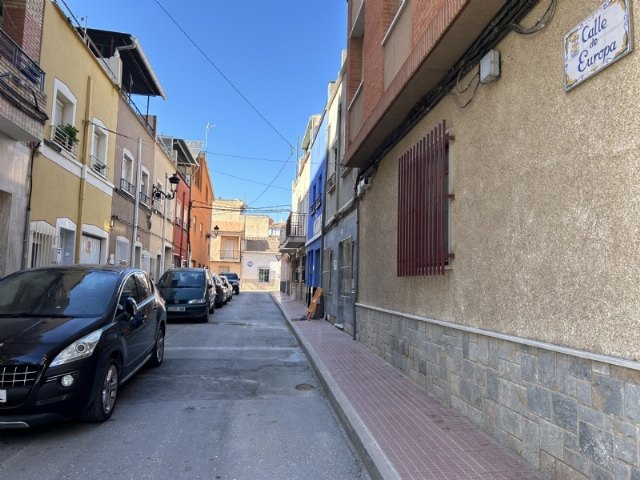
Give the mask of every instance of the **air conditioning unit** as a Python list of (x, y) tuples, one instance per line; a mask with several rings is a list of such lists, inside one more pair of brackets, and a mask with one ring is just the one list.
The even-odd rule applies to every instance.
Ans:
[(357, 196), (360, 196), (364, 194), (364, 192), (370, 188), (372, 181), (373, 180), (369, 177), (363, 177), (359, 182), (357, 186)]

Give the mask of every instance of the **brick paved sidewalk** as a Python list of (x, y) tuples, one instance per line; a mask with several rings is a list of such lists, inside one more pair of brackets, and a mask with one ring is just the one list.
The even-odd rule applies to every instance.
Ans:
[(378, 356), (343, 332), (322, 320), (300, 320), (307, 314), (305, 305), (280, 293), (273, 293), (272, 297), (283, 313), (314, 367), (328, 396), (373, 479), (486, 480), (514, 480), (541, 479), (539, 473), (518, 456), (502, 447), (463, 417), (430, 397)]

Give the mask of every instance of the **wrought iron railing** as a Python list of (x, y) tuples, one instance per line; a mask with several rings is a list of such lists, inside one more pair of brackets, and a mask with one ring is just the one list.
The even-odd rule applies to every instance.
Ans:
[(140, 192), (140, 202), (146, 206), (150, 207), (151, 205), (151, 201), (150, 196), (143, 192)]
[(133, 197), (135, 194), (135, 189), (134, 185), (130, 183), (130, 182), (123, 178), (121, 178), (120, 185), (120, 189)]
[(288, 218), (286, 224), (285, 233), (286, 237), (302, 237), (306, 236), (306, 231), (307, 227), (306, 222), (306, 213), (291, 213)]
[(110, 170), (108, 165), (101, 159), (95, 155), (91, 155), (91, 169), (102, 177), (107, 178), (109, 177), (109, 172)]
[(44, 92), (44, 82), (45, 74), (38, 64), (34, 61), (23, 51), (21, 47), (12, 40), (4, 31), (0, 29), (0, 55), (5, 58), (22, 73), (25, 78), (40, 92)]
[(220, 260), (240, 260), (240, 251), (236, 250), (228, 250), (222, 249), (220, 252)]
[(77, 140), (72, 139), (72, 137), (66, 132), (62, 126), (56, 125), (51, 125), (51, 141), (69, 153), (75, 158), (77, 158), (78, 148), (78, 144)]

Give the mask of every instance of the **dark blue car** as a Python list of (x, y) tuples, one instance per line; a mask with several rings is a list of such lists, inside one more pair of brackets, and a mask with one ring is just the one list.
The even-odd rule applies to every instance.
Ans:
[(102, 422), (111, 417), (116, 403), (119, 386), (146, 364), (156, 368), (163, 362), (166, 319), (164, 303), (147, 273), (137, 269), (96, 265), (74, 265), (28, 270), (15, 273), (0, 280), (0, 428), (21, 428), (34, 426), (48, 421), (80, 417), (86, 420)]
[(213, 313), (215, 308), (215, 289), (207, 269), (201, 268), (177, 268), (168, 270), (163, 274), (157, 284), (158, 289), (166, 305), (168, 319), (195, 319), (204, 323), (208, 322), (209, 314)]

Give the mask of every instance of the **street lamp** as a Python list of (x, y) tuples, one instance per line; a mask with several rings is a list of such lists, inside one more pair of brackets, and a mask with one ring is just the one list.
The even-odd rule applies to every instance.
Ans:
[(214, 226), (212, 234), (211, 232), (206, 234), (207, 237), (210, 238), (217, 238), (220, 229), (218, 225), (216, 225)]
[(169, 179), (170, 187), (170, 192), (166, 193), (159, 189), (157, 186), (153, 185), (152, 195), (154, 200), (166, 199), (170, 200), (174, 198), (176, 193), (177, 187), (180, 182), (180, 179), (175, 172)]

